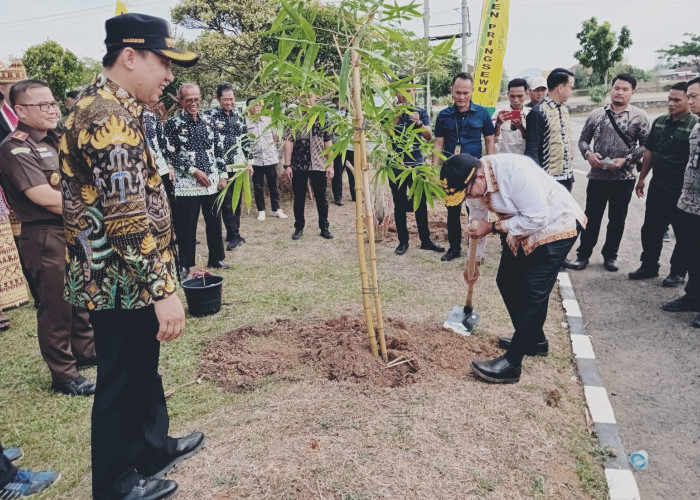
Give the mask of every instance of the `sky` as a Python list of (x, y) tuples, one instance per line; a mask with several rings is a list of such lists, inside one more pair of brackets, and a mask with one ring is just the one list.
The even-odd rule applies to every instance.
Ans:
[[(650, 69), (658, 62), (656, 50), (669, 44), (682, 42), (684, 32), (700, 33), (700, 0), (511, 0), (509, 34), (504, 65), (511, 78), (531, 68), (549, 69), (559, 66), (569, 67), (577, 63), (572, 54), (578, 49), (578, 41), (575, 36), (584, 20), (593, 16), (610, 22), (616, 32), (625, 24), (630, 28), (634, 44), (625, 54), (626, 62), (645, 69)], [(115, 0), (27, 0), (20, 2), (2, 0), (3, 6), (0, 27), (3, 39), (0, 45), (0, 58), (7, 63), (11, 56), (21, 56), (28, 47), (49, 39), (54, 40), (79, 56), (100, 59), (104, 52), (104, 21), (114, 14)], [(461, 30), (460, 0), (430, 0), (431, 20), (431, 35), (454, 34)], [(170, 10), (178, 0), (126, 0), (129, 10), (158, 16), (170, 20)], [(468, 0), (473, 35), (470, 41), (477, 37), (483, 0)], [(413, 20), (403, 26), (423, 36), (423, 20)], [(194, 38), (197, 32), (176, 27), (177, 32), (188, 39)], [(468, 50), (469, 63), (473, 63), (475, 44), (471, 43)], [(453, 48), (458, 49), (461, 43), (458, 39)]]

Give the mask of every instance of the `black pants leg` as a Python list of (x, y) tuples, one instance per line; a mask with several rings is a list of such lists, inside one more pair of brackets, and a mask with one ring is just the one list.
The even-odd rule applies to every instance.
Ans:
[(176, 198), (175, 210), (176, 214), (175, 221), (175, 227), (178, 246), (179, 265), (183, 267), (192, 268), (195, 264), (196, 238), (197, 224), (203, 197), (197, 196), (180, 196)]
[(171, 208), (171, 212), (173, 219), (174, 224), (175, 206), (175, 194), (173, 181), (170, 174), (162, 175), (161, 179), (166, 192), (167, 197)]
[[(355, 179), (354, 175), (352, 171), (346, 167), (345, 171), (347, 172), (351, 200), (354, 201), (356, 200), (355, 183)], [(346, 162), (349, 162), (354, 167), (355, 162), (354, 157), (354, 150), (346, 150)]]
[[(640, 259), (643, 267), (656, 271), (659, 267), (659, 261), (663, 244), (663, 235), (674, 218), (674, 214), (677, 209), (676, 205), (680, 194), (677, 190), (667, 189), (652, 180), (649, 185), (647, 196), (644, 223), (641, 230), (642, 253)], [(687, 267), (686, 258), (682, 256), (683, 250), (677, 239), (671, 259), (671, 272), (682, 276), (686, 275)]]
[[(255, 203), (258, 211), (265, 211), (264, 186), (265, 166), (259, 166), (255, 165), (253, 168), (253, 172), (252, 179)], [(269, 176), (268, 181), (269, 183)]]
[[(216, 199), (218, 195), (216, 193), (202, 197), (202, 212), (205, 224), (208, 250), (208, 263), (216, 263), (225, 259), (225, 253), (222, 235), (222, 222), (221, 215), (216, 205)], [(240, 225), (241, 200), (239, 200), (238, 205), (233, 215)], [(238, 235), (237, 226), (234, 235)], [(230, 206), (224, 210), (230, 210)], [(228, 190), (229, 193), (233, 190)]]
[(608, 224), (606, 234), (606, 240), (601, 252), (604, 259), (617, 259), (620, 243), (623, 237), (626, 219), (629, 205), (636, 181), (632, 180), (616, 181), (601, 181), (610, 183), (607, 187), (608, 193)]
[(153, 474), (170, 461), (175, 452), (176, 440), (168, 437), (169, 419), (161, 379), (158, 373), (158, 365), (160, 344), (156, 338), (158, 322), (153, 305), (141, 309), (131, 310), (103, 310), (90, 312), (90, 320), (95, 330), (95, 342), (98, 361), (97, 385), (92, 412), (92, 468), (93, 496), (97, 499), (122, 498), (137, 482), (140, 476)]
[[(223, 220), (224, 227), (226, 228), (226, 241), (231, 241), (240, 237), (240, 215), (241, 213), (240, 208), (242, 196), (239, 199), (239, 204), (235, 211), (232, 209), (232, 202), (233, 188), (228, 188), (224, 196), (224, 200), (221, 206), (221, 217)], [(229, 173), (229, 177), (233, 177), (233, 173)]]
[(295, 229), (304, 229), (305, 225), (305, 216), (304, 212), (309, 175), (309, 171), (301, 170), (294, 170), (292, 176), (293, 204), (294, 217), (295, 219), (294, 225)]
[(280, 209), (280, 196), (278, 187), (277, 172), (277, 164), (264, 165), (268, 189), (270, 194), (271, 210), (275, 212)]
[[(514, 290), (511, 300), (511, 307), (516, 308), (514, 325), (515, 330), (510, 347), (506, 353), (506, 358), (512, 363), (519, 366), (525, 354), (534, 350), (537, 343), (545, 340), (543, 329), (548, 310), (549, 297), (554, 285), (562, 263), (575, 241), (576, 237), (567, 239), (555, 241), (538, 247), (529, 255), (525, 255), (521, 247), (511, 263), (504, 248), (501, 261), (517, 269), (514, 275), (518, 278), (518, 282), (514, 282), (508, 285)], [(502, 280), (515, 279), (504, 276)]]
[(512, 324), (515, 325), (519, 322), (518, 315), (521, 308), (520, 302), (521, 284), (523, 281), (524, 266), (519, 266), (518, 261), (506, 241), (506, 235), (501, 235), (501, 257), (496, 280), (498, 288), (511, 319)]
[(447, 207), (447, 230), (450, 249), (461, 251), (462, 230), (461, 225), (461, 212), (462, 204), (455, 206)]
[(4, 449), (0, 442), (0, 488), (4, 487), (7, 484), (14, 478), (17, 472), (17, 468), (3, 455)]
[(560, 180), (556, 181), (562, 185), (570, 192), (572, 191), (574, 181), (574, 177), (573, 176), (568, 179)]
[(676, 223), (674, 226), (674, 231), (677, 241), (677, 245), (681, 245), (688, 258), (687, 259), (688, 280), (685, 287), (686, 294), (700, 301), (700, 252), (697, 251), (700, 246), (700, 216), (688, 213), (676, 208), (674, 219)]
[(593, 179), (589, 179), (586, 191), (586, 202), (585, 213), (588, 219), (586, 227), (580, 236), (581, 238), (580, 244), (577, 250), (578, 259), (589, 259), (596, 244), (598, 239), (603, 215), (608, 201), (608, 192), (605, 183), (611, 181), (601, 181)]
[[(407, 212), (413, 212), (413, 200), (408, 198), (408, 192), (412, 184), (412, 180), (410, 176), (405, 179), (404, 183), (400, 186), (396, 183), (389, 181), (389, 183), (394, 203), (394, 215), (398, 239), (400, 244), (405, 244), (409, 242), (409, 234), (407, 228)], [(415, 211), (416, 222), (421, 243), (427, 243), (430, 239), (430, 233), (428, 225), (427, 212), (427, 204), (424, 197)], [(402, 171), (397, 169), (394, 171), (397, 175)]]
[(321, 230), (328, 229), (329, 225), (328, 216), (328, 202), (326, 198), (327, 180), (325, 171), (309, 171), (309, 177), (314, 195), (318, 214), (318, 225)]
[(343, 185), (342, 176), (343, 171), (346, 169), (343, 161), (341, 157), (343, 155), (337, 155), (334, 159), (334, 175), (331, 183), (334, 200), (337, 203), (342, 201), (342, 189)]

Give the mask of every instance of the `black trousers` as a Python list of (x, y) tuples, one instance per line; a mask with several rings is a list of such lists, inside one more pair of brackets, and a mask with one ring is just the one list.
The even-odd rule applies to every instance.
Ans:
[[(461, 223), (461, 214), (462, 204), (459, 205), (447, 207), (447, 228), (449, 245), (450, 249), (461, 251), (462, 232)], [(467, 208), (467, 214), (468, 212), (468, 206)]]
[(171, 212), (174, 217), (175, 209), (175, 194), (173, 181), (169, 173), (160, 177), (166, 192), (167, 197), (169, 201), (171, 208)]
[[(239, 199), (239, 203), (235, 210), (232, 209), (232, 202), (233, 188), (228, 188), (225, 194), (223, 202), (221, 206), (221, 214), (226, 232), (226, 236), (225, 240), (228, 242), (240, 238), (240, 223), (242, 199), (242, 194)], [(228, 172), (229, 179), (233, 177), (234, 173)], [(210, 257), (210, 262), (213, 261)]]
[(560, 267), (574, 243), (577, 237), (555, 241), (538, 247), (527, 256), (520, 247), (516, 256), (507, 245), (505, 234), (501, 237), (502, 245), (501, 259), (497, 275), (497, 285), (506, 306), (515, 330), (510, 348), (506, 353), (506, 359), (519, 366), (525, 354), (535, 349), (537, 343), (546, 340), (543, 329), (548, 310), (549, 297), (557, 278)]
[(269, 164), (271, 165), (253, 166), (253, 174), (252, 179), (256, 206), (258, 211), (265, 211), (264, 184), (266, 178), (267, 184), (270, 194), (271, 208), (273, 212), (277, 211), (280, 207), (280, 198), (277, 181), (277, 164)]
[(581, 240), (577, 251), (578, 259), (589, 259), (597, 242), (606, 205), (608, 206), (608, 223), (605, 242), (601, 252), (604, 259), (617, 259), (620, 243), (623, 235), (628, 208), (636, 181), (634, 179), (621, 181), (614, 181), (589, 179), (586, 194), (586, 205), (585, 212), (588, 218), (587, 226), (581, 234)]
[(3, 455), (4, 449), (0, 442), (0, 488), (4, 487), (7, 484), (14, 478), (17, 472), (17, 468)]
[[(343, 171), (347, 172), (350, 194), (352, 200), (355, 201), (356, 197), (355, 188), (355, 181), (354, 174), (347, 168), (340, 155), (337, 155), (334, 160), (334, 176), (331, 183), (335, 203), (336, 202), (342, 202), (342, 189), (343, 185), (342, 178)], [(346, 150), (345, 161), (348, 162), (354, 166), (354, 150)]]
[[(656, 271), (659, 267), (659, 260), (663, 245), (663, 235), (668, 230), (668, 225), (672, 224), (675, 233), (680, 232), (675, 223), (675, 216), (680, 190), (666, 187), (661, 185), (652, 178), (648, 189), (644, 222), (641, 231), (642, 253), (640, 258), (642, 267)], [(671, 273), (681, 276), (685, 276), (687, 269), (687, 262), (690, 257), (677, 238), (676, 244), (670, 259)]]
[[(400, 244), (407, 244), (409, 241), (409, 235), (407, 227), (407, 212), (414, 212), (413, 205), (413, 199), (408, 197), (408, 191), (412, 184), (412, 179), (409, 175), (401, 186), (396, 183), (389, 181), (389, 185), (391, 190), (394, 203), (394, 215), (398, 239)], [(415, 212), (415, 215), (418, 232), (421, 243), (427, 243), (430, 239), (430, 233), (428, 223), (427, 204), (424, 196)], [(399, 174), (401, 170), (395, 168), (395, 174)]]
[(574, 180), (574, 176), (570, 177), (570, 178), (562, 180), (558, 180), (557, 182), (562, 185), (570, 192), (572, 191)]
[(98, 361), (97, 384), (93, 404), (91, 441), (93, 495), (95, 499), (120, 498), (129, 492), (138, 481), (140, 475), (149, 476), (161, 469), (174, 457), (177, 441), (168, 436), (169, 421), (164, 393), (158, 369), (160, 344), (156, 337), (159, 325), (153, 305), (141, 309), (131, 310), (103, 310), (90, 312), (90, 319), (95, 331), (95, 342)]
[(208, 263), (218, 262), (224, 259), (225, 255), (222, 237), (221, 216), (215, 204), (217, 194), (200, 196), (179, 196), (176, 200), (176, 209), (175, 226), (178, 243), (179, 259), (180, 266), (189, 268), (195, 266), (196, 233), (199, 214), (201, 209), (206, 227), (206, 235), (209, 254)]
[(295, 229), (303, 229), (305, 226), (305, 216), (304, 212), (305, 206), (307, 187), (308, 182), (310, 181), (316, 204), (318, 215), (318, 223), (321, 230), (329, 228), (328, 215), (328, 203), (326, 199), (326, 189), (327, 183), (325, 171), (294, 170), (292, 178), (292, 186), (294, 198), (293, 207), (295, 220), (294, 225)]
[(689, 249), (687, 262), (688, 280), (685, 287), (686, 294), (700, 301), (700, 252), (697, 251), (700, 247), (700, 215), (693, 215), (676, 208), (674, 216), (674, 231), (678, 245), (685, 249)]

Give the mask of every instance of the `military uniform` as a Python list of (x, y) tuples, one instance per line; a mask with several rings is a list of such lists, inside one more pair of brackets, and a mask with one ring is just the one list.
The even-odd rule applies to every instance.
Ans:
[(62, 217), (31, 201), (25, 194), (26, 189), (46, 184), (60, 193), (60, 179), (57, 145), (59, 136), (54, 132), (43, 133), (20, 122), (18, 127), (0, 147), (0, 156), (3, 165), (2, 174), (8, 199), (22, 225), (22, 230), (19, 239), (19, 249), (39, 296), (39, 305), (37, 313), (37, 327), (40, 350), (50, 370), (54, 384), (62, 384), (75, 379), (79, 376), (75, 363), (90, 363), (95, 357), (93, 332), (86, 309), (66, 303), (63, 297), (66, 246)]

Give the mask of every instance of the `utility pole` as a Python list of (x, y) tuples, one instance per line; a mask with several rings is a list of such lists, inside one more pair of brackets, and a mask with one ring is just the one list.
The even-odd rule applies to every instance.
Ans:
[(462, 0), (461, 5), (462, 22), (461, 39), (462, 63), (462, 72), (468, 72), (467, 47), (468, 41), (468, 37), (471, 35), (469, 27), (469, 13), (467, 4), (467, 0)]
[[(424, 0), (424, 36), (430, 43), (430, 9), (429, 0)], [(426, 76), (425, 101), (425, 107), (429, 117), (431, 113), (431, 105), (432, 101), (431, 96), (431, 80), (430, 73), (428, 70)]]

